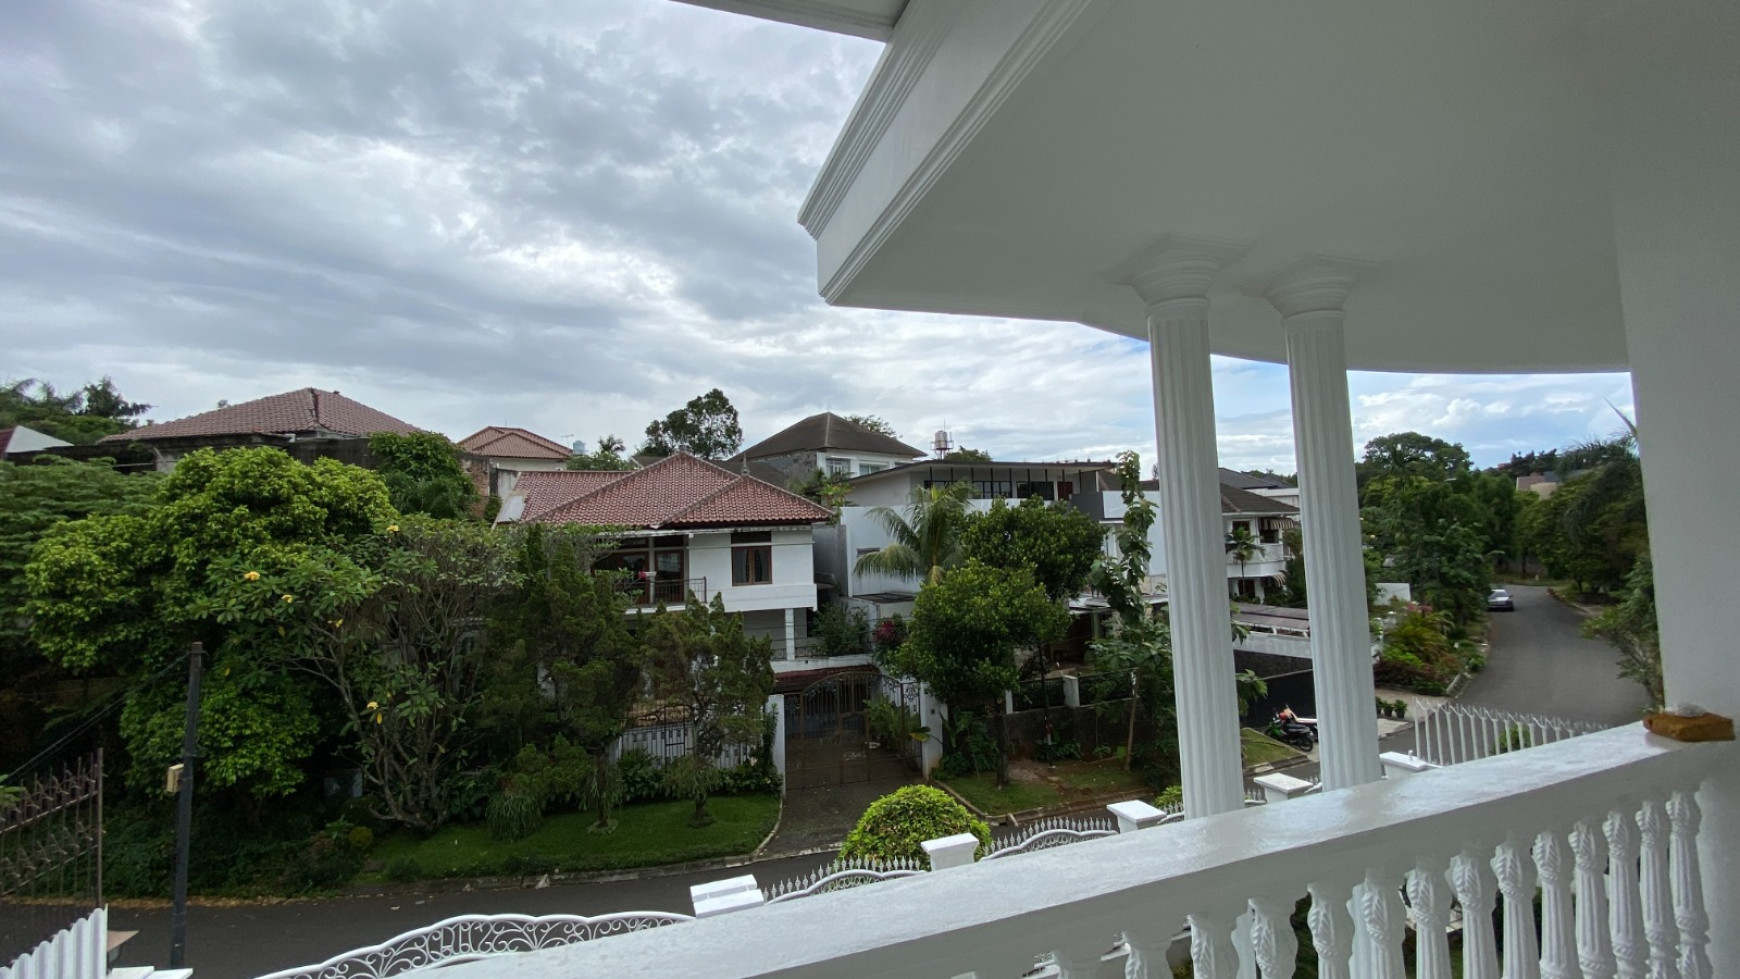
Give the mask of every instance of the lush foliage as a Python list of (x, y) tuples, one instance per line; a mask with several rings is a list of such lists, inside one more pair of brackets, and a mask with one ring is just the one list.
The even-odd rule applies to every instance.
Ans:
[(711, 822), (706, 800), (718, 785), (717, 763), (727, 745), (753, 746), (761, 744), (767, 723), (762, 710), (774, 684), (769, 639), (745, 635), (741, 617), (725, 612), (721, 597), (715, 596), (710, 604), (691, 603), (678, 612), (661, 608), (643, 622), (648, 674), (656, 697), (689, 709), (690, 753), (666, 767), (674, 793), (694, 800), (693, 825)]
[(924, 841), (970, 832), (981, 841), (975, 852), (976, 860), (991, 852), (991, 839), (988, 825), (943, 791), (929, 786), (914, 785), (904, 787), (873, 802), (866, 810), (847, 838), (839, 853), (840, 859), (881, 859), (908, 858), (922, 861), (928, 867), (928, 857), (921, 846)]
[(828, 657), (869, 654), (872, 650), (872, 630), (866, 613), (863, 608), (836, 601), (823, 606), (817, 615), (812, 634), (817, 642), (821, 655)]
[(1665, 703), (1660, 642), (1654, 594), (1653, 567), (1649, 555), (1642, 554), (1628, 573), (1620, 601), (1584, 623), (1583, 634), (1608, 640), (1620, 652), (1619, 671), (1621, 676), (1635, 681), (1644, 687), (1650, 698), (1650, 704), (1659, 706)]
[(943, 461), (952, 462), (992, 462), (994, 457), (988, 452), (983, 450), (968, 448), (963, 446), (949, 451), (943, 457)]
[(1007, 570), (1026, 569), (1054, 601), (1066, 601), (1081, 591), (1088, 581), (1100, 554), (1105, 531), (1096, 521), (1081, 510), (1066, 503), (1048, 503), (1033, 496), (1013, 506), (1003, 499), (994, 500), (989, 510), (967, 515), (960, 545), (962, 557)]
[(1562, 458), (1571, 465), (1586, 461), (1591, 466), (1561, 483), (1554, 493), (1529, 509), (1526, 524), (1527, 539), (1551, 576), (1573, 580), (1582, 591), (1610, 594), (1621, 590), (1638, 559), (1648, 553), (1649, 542), (1641, 463), (1632, 450), (1633, 440), (1628, 436), (1566, 450)]
[(415, 513), (448, 519), (468, 516), (477, 502), (477, 489), (461, 463), (461, 449), (440, 433), (420, 432), (405, 434), (382, 432), (370, 436), (369, 445), (375, 468), (387, 486), (391, 503), (400, 513)]
[(706, 459), (724, 459), (736, 453), (742, 442), (742, 433), (737, 410), (721, 390), (716, 388), (689, 401), (683, 408), (672, 411), (662, 420), (656, 420), (648, 425), (640, 452), (647, 455), (666, 456), (682, 451)]
[(0, 429), (21, 425), (73, 444), (92, 444), (105, 436), (127, 431), (137, 426), (139, 417), (151, 409), (151, 405), (126, 401), (115, 387), (112, 380), (107, 376), (70, 394), (62, 394), (51, 384), (31, 379), (0, 384)]
[(855, 414), (846, 416), (846, 420), (866, 430), (892, 438), (899, 438), (898, 432), (890, 422), (878, 415), (870, 414)]
[(1470, 643), (1452, 639), (1454, 624), (1450, 616), (1429, 606), (1415, 603), (1402, 610), (1393, 626), (1385, 630), (1383, 648), (1374, 671), (1378, 684), (1412, 690), (1433, 695), (1442, 695), (1455, 677), (1469, 667), (1474, 650)]
[(961, 540), (967, 521), (967, 505), (972, 489), (970, 483), (958, 482), (946, 486), (914, 487), (903, 515), (885, 507), (873, 507), (867, 515), (882, 524), (893, 541), (879, 550), (859, 556), (853, 570), (856, 576), (873, 573), (934, 583), (961, 560)]

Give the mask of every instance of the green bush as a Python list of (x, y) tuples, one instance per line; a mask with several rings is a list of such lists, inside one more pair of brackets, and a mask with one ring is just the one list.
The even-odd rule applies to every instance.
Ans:
[(871, 803), (847, 838), (839, 854), (841, 859), (873, 859), (914, 858), (928, 864), (928, 858), (921, 845), (924, 841), (970, 832), (981, 841), (975, 853), (976, 860), (989, 853), (991, 844), (989, 827), (946, 793), (933, 787), (915, 785), (902, 788)]
[(718, 795), (779, 794), (783, 786), (783, 778), (776, 768), (760, 765), (754, 762), (745, 762), (732, 768), (722, 770), (716, 787), (712, 793)]
[(486, 822), (491, 839), (501, 842), (512, 842), (526, 838), (538, 829), (543, 820), (544, 800), (542, 794), (521, 785), (516, 781), (510, 783), (487, 804)]
[(1183, 804), (1183, 792), (1182, 785), (1172, 785), (1163, 790), (1156, 796), (1153, 805), (1159, 808), (1166, 808), (1170, 806), (1177, 806)]
[(390, 880), (404, 882), (417, 880), (422, 878), (423, 872), (420, 862), (413, 856), (401, 855), (393, 858), (386, 863), (385, 874)]
[(833, 602), (823, 607), (817, 615), (813, 632), (820, 654), (828, 657), (865, 654), (872, 651), (872, 632), (866, 613), (860, 608), (850, 608), (842, 602)]
[(623, 751), (616, 763), (617, 775), (622, 788), (622, 801), (624, 805), (636, 802), (656, 800), (667, 797), (658, 761), (642, 748)]

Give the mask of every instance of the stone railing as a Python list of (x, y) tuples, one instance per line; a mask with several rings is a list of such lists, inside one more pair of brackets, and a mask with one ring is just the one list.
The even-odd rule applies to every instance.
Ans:
[[(1501, 973), (1492, 913), (1502, 895), (1504, 976), (1656, 975), (1710, 979), (1699, 857), (1697, 788), (1707, 776), (1740, 763), (1733, 743), (1681, 744), (1654, 738), (1633, 725), (1476, 762), (1149, 830), (1085, 841), (1008, 860), (987, 861), (694, 922), (679, 929), (446, 968), (442, 978), (672, 975), (822, 977), (996, 977), (1169, 976), (1165, 955), (1183, 927), (1199, 979), (1232, 979), (1243, 958), (1265, 977), (1292, 976), (1300, 942), (1288, 918), (1308, 898), (1309, 942), (1320, 958), (1319, 975), (1344, 978), (1356, 958), (1362, 975), (1400, 979), (1411, 971), (1402, 948), (1410, 917), (1417, 925), (1413, 973), (1422, 979), (1451, 976), (1447, 928), (1454, 906), (1461, 906), (1463, 976), (1496, 979)], [(1542, 924), (1537, 941), (1533, 903), (1539, 886)]]

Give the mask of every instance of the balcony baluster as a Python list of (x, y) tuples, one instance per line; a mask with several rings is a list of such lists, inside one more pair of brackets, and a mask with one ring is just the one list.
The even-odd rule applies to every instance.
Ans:
[(1647, 976), (1651, 979), (1676, 979), (1678, 941), (1677, 926), (1674, 921), (1668, 862), (1669, 836), (1664, 806), (1658, 798), (1645, 798), (1637, 816), (1641, 841), (1641, 890), (1644, 930), (1648, 945)]
[(1500, 975), (1492, 917), (1496, 899), (1495, 889), (1487, 859), (1471, 844), (1453, 859), (1450, 872), (1450, 882), (1463, 912), (1463, 944), (1462, 959), (1464, 979), (1499, 979)]
[(1416, 979), (1451, 979), (1451, 965), (1447, 931), (1451, 904), (1446, 898), (1445, 868), (1441, 861), (1422, 857), (1408, 877), (1407, 892), (1416, 930)]
[(1584, 979), (1614, 979), (1615, 965), (1609, 937), (1610, 913), (1603, 875), (1607, 868), (1606, 844), (1600, 828), (1593, 820), (1583, 820), (1575, 825), (1570, 841), (1575, 860), (1576, 917), (1575, 928), (1578, 957)]
[(1673, 793), (1667, 805), (1671, 826), (1671, 856), (1673, 892), (1676, 922), (1680, 933), (1678, 965), (1682, 979), (1711, 979), (1713, 972), (1707, 953), (1709, 919), (1704, 906), (1703, 889), (1698, 853), (1698, 833), (1701, 822), (1701, 811), (1693, 793), (1684, 790)]

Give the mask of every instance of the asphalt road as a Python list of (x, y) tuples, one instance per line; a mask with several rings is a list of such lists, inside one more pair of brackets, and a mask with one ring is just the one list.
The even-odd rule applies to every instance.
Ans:
[(1474, 675), (1460, 698), (1461, 703), (1615, 725), (1637, 722), (1648, 703), (1640, 684), (1618, 677), (1616, 651), (1605, 641), (1581, 638), (1579, 630), (1583, 617), (1536, 586), (1506, 586), (1515, 599), (1515, 612), (1492, 612), (1492, 643), (1485, 671)]

